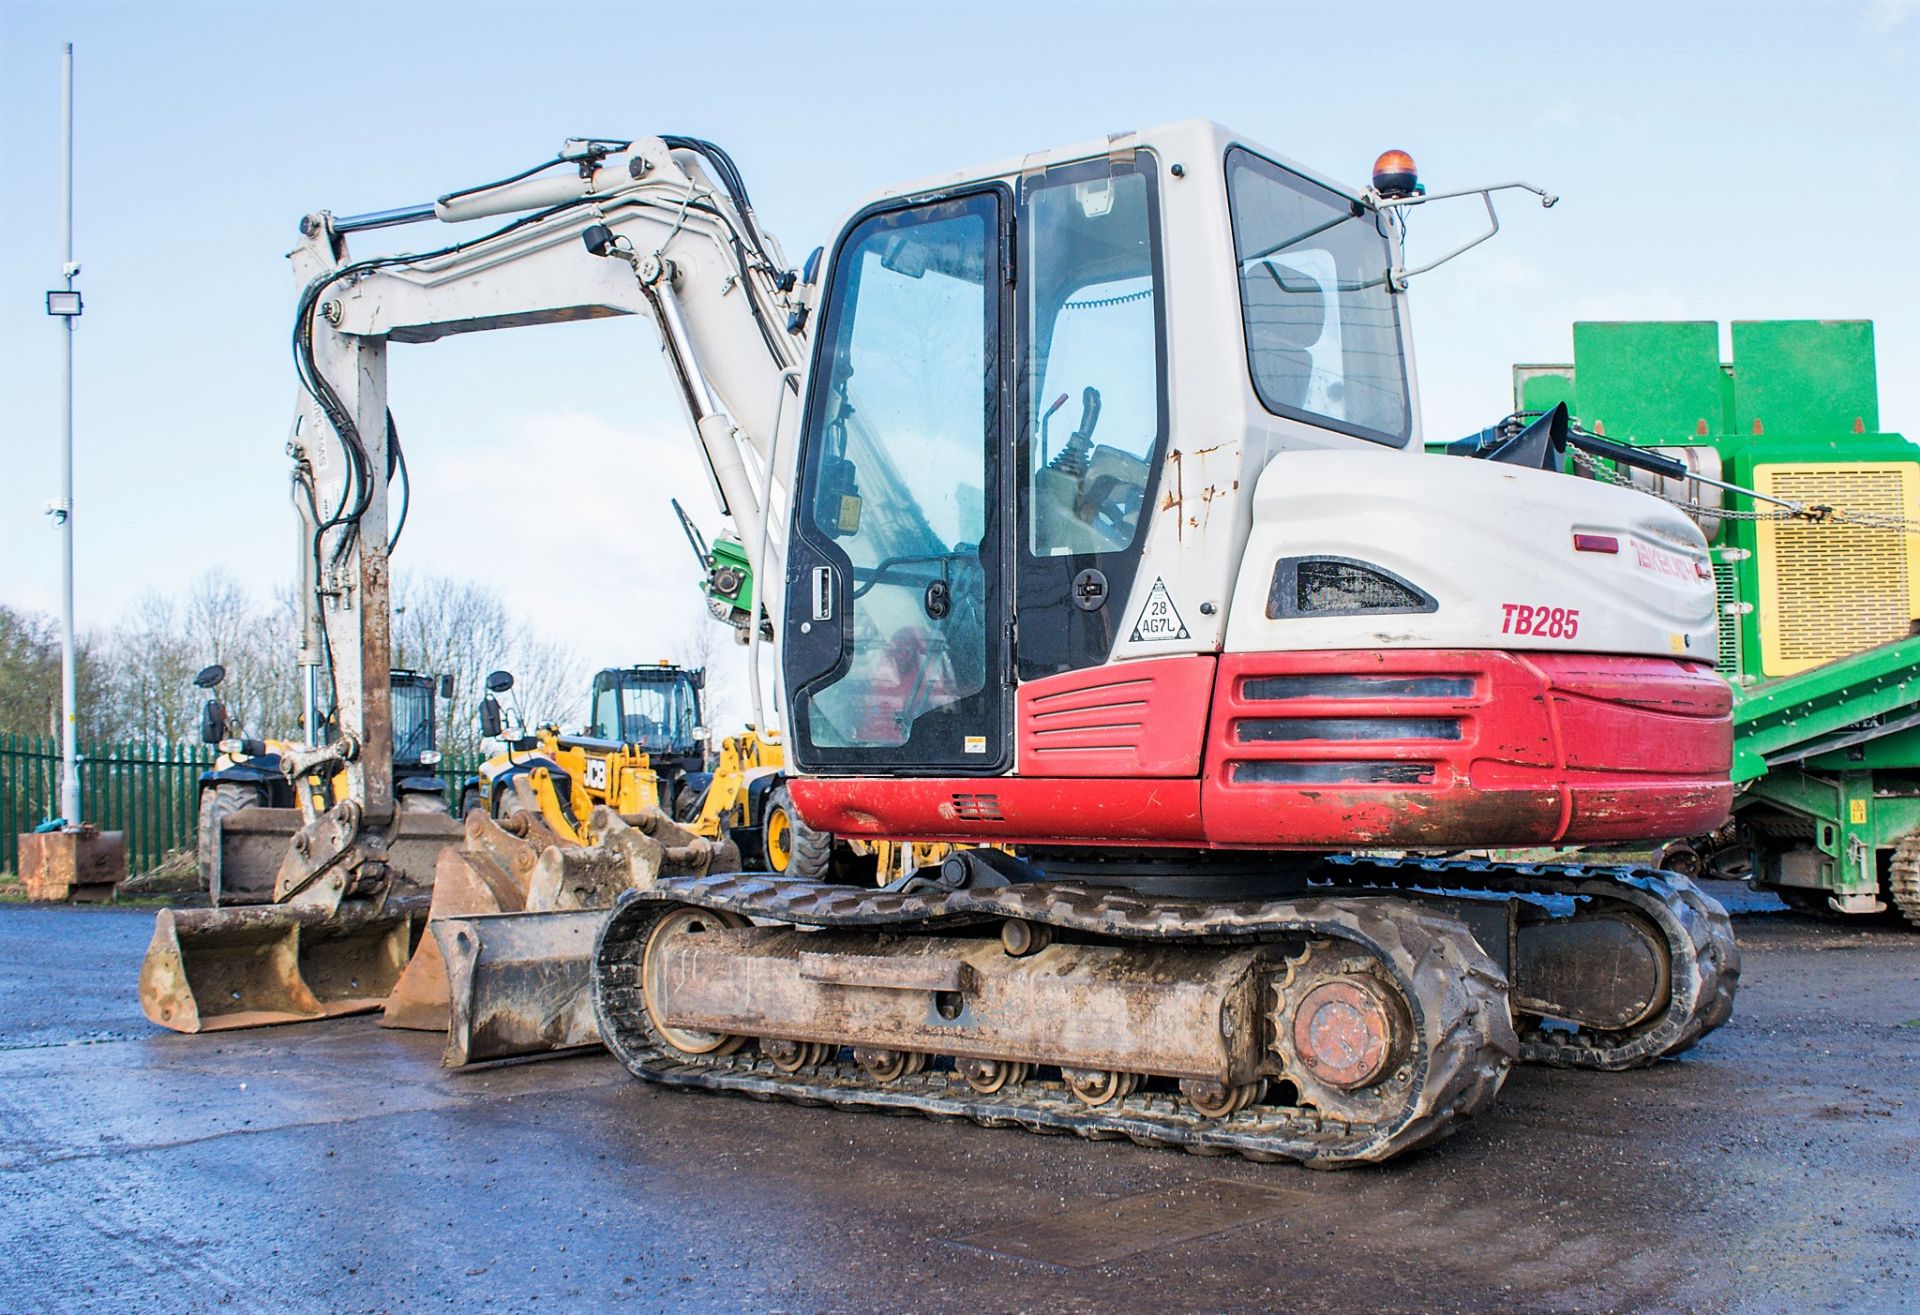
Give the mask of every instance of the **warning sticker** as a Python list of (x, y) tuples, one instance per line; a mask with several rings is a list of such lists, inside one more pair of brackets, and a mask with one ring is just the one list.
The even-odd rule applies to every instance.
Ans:
[(1190, 638), (1189, 633), (1174, 605), (1162, 579), (1157, 577), (1131, 635), (1133, 641), (1178, 640)]
[(986, 736), (965, 736), (964, 741), (964, 752), (968, 754), (986, 754)]

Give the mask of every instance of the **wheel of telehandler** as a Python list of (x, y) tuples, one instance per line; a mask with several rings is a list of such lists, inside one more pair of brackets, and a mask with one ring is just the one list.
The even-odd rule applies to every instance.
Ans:
[(827, 876), (831, 865), (833, 846), (833, 835), (809, 827), (794, 808), (789, 791), (783, 784), (773, 789), (766, 804), (763, 823), (763, 851), (768, 871), (810, 880), (820, 880)]
[(202, 886), (208, 882), (215, 858), (215, 823), (247, 807), (265, 806), (268, 802), (262, 787), (241, 782), (218, 782), (202, 789), (200, 794), (196, 838), (196, 853)]

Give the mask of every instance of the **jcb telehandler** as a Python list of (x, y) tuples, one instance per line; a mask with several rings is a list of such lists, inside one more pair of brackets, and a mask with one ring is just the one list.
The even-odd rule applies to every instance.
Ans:
[[(555, 833), (576, 844), (586, 842), (585, 823), (595, 805), (628, 815), (658, 807), (699, 835), (733, 841), (748, 867), (818, 877), (830, 867), (832, 838), (812, 831), (795, 817), (785, 782), (784, 759), (778, 737), (749, 730), (714, 745), (703, 717), (704, 672), (663, 663), (600, 671), (592, 682), (589, 725), (576, 736), (549, 725), (507, 741), (508, 750), (487, 760), (463, 789), (461, 814), (480, 809), (499, 820), (518, 807), (532, 807)], [(511, 673), (495, 672), (488, 677), (489, 694), (480, 711), (483, 736), (501, 739), (510, 720), (495, 697), (512, 690)]]
[[(654, 321), (718, 492), (765, 590), (745, 630), (750, 661), (773, 646), (795, 801), (813, 825), (849, 836), (1013, 845), (964, 850), (883, 890), (734, 873), (651, 876), (599, 922), (592, 975), (598, 1032), (635, 1074), (659, 1083), (1329, 1165), (1382, 1160), (1445, 1135), (1491, 1103), (1514, 1059), (1619, 1070), (1683, 1051), (1730, 1015), (1738, 958), (1724, 912), (1682, 879), (1655, 871), (1447, 860), (1446, 850), (1692, 834), (1719, 824), (1731, 797), (1729, 689), (1716, 675), (1713, 577), (1699, 528), (1661, 499), (1544, 469), (1533, 450), (1568, 441), (1564, 410), (1475, 461), (1422, 455), (1407, 303), (1407, 219), (1418, 206), (1465, 193), (1423, 193), (1405, 156), (1383, 155), (1370, 188), (1347, 188), (1213, 123), (1185, 122), (966, 169), (871, 196), (797, 273), (763, 231), (733, 161), (709, 142), (677, 136), (571, 142), (554, 162), (419, 207), (354, 218), (309, 214), (296, 252), (300, 446), (322, 511), (315, 539), (355, 797), (297, 840), (285, 861), (317, 926), (384, 917), (396, 885), (378, 829), (394, 816), (386, 726), (386, 348), (452, 333), (629, 313)], [(512, 216), (491, 233), (415, 254), (349, 258), (348, 235), (384, 225)]]

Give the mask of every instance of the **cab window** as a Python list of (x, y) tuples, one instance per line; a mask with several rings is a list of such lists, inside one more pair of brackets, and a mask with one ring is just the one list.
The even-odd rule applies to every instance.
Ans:
[(1227, 179), (1249, 365), (1256, 394), (1268, 411), (1379, 442), (1403, 446), (1411, 434), (1411, 414), (1395, 298), (1387, 286), (1392, 253), (1378, 214), (1357, 202), (1238, 147), (1226, 155)]
[(620, 715), (619, 692), (616, 684), (610, 680), (602, 679), (596, 681), (593, 693), (592, 712), (589, 734), (596, 738), (612, 741), (623, 740)]
[(1122, 552), (1131, 546), (1139, 532), (1142, 507), (1161, 427), (1161, 379), (1158, 367), (1157, 289), (1149, 223), (1147, 174), (1134, 169), (1116, 170), (1103, 165), (1049, 174), (1026, 194), (1028, 369), (1028, 549), (1037, 556)]

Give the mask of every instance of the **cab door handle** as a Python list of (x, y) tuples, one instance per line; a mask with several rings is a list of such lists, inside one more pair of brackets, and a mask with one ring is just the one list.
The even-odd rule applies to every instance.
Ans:
[(812, 599), (811, 620), (816, 621), (827, 621), (832, 619), (834, 602), (833, 573), (830, 566), (816, 566), (812, 572)]

